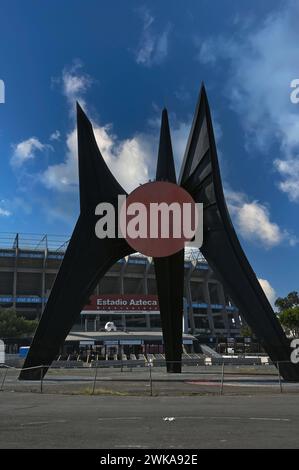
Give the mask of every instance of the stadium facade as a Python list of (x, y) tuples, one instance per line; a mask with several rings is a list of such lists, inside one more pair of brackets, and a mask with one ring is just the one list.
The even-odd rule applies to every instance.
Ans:
[[(14, 307), (20, 315), (32, 319), (40, 317), (63, 258), (68, 241), (64, 238), (59, 236), (20, 234), (0, 234), (0, 307)], [(160, 317), (158, 309), (144, 307), (146, 299), (155, 298), (157, 293), (154, 266), (151, 258), (135, 254), (120, 260), (109, 270), (95, 289), (93, 301), (99, 300), (98, 312), (91, 308), (87, 298), (87, 305), (71, 331), (101, 331), (108, 321), (113, 322), (118, 330), (137, 332), (159, 331), (161, 327)], [(242, 325), (242, 318), (238, 310), (231, 302), (222, 285), (215, 277), (213, 272), (199, 250), (188, 250), (185, 257), (184, 316), (184, 333), (207, 336), (213, 338), (218, 336), (231, 338), (240, 336), (240, 329)], [(143, 307), (125, 308), (121, 303), (121, 299), (138, 299)], [(119, 296), (120, 308), (105, 307), (110, 296), (112, 300)]]

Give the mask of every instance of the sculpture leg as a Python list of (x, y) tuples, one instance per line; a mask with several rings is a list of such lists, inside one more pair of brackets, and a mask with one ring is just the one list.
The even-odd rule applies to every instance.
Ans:
[[(114, 263), (121, 258), (134, 252), (124, 239), (112, 238), (96, 238), (95, 229), (98, 218), (95, 214), (95, 210), (98, 204), (102, 202), (108, 203), (116, 209), (119, 195), (127, 195), (109, 170), (98, 148), (93, 132), (92, 125), (79, 105), (77, 109), (78, 143), (79, 181), (80, 191), (80, 214), (67, 249), (61, 266), (56, 278), (49, 298), (40, 321), (19, 379), (35, 380), (40, 378), (41, 374), (39, 369), (24, 370), (29, 367), (43, 366), (49, 366), (58, 354), (60, 348), (69, 332), (99, 280)], [(117, 228), (117, 209), (114, 220)], [(44, 367), (43, 376), (46, 372), (48, 367)]]
[[(75, 321), (79, 316), (82, 309), (87, 303), (99, 280), (112, 265), (119, 259), (129, 254), (131, 250), (126, 243), (115, 240), (99, 240), (95, 237), (94, 232), (88, 228), (88, 220), (84, 217), (80, 217), (69, 245), (49, 298), (35, 334), (34, 338), (24, 364), (24, 369), (41, 365), (49, 366), (57, 355)], [(40, 369), (21, 370), (19, 379), (24, 380), (39, 380), (41, 376)], [(43, 376), (47, 373), (48, 367), (44, 367)]]
[(196, 202), (204, 203), (204, 215), (203, 222), (204, 226), (202, 252), (211, 267), (220, 280), (224, 284), (234, 303), (239, 309), (242, 315), (257, 337), (275, 365), (281, 360), (280, 368), (281, 374), (286, 380), (299, 381), (299, 365), (290, 363), (290, 356), (291, 352), (288, 340), (272, 308), (263, 291), (251, 266), (241, 246), (231, 221), (224, 197), (213, 130), (209, 107), (204, 87), (202, 87), (186, 151), (180, 179), (182, 185), (193, 197)]
[(154, 259), (158, 294), (159, 298), (160, 311), (166, 359), (167, 363), (167, 372), (181, 373), (182, 335), (183, 301), (184, 281), (184, 249), (180, 252), (168, 257)]

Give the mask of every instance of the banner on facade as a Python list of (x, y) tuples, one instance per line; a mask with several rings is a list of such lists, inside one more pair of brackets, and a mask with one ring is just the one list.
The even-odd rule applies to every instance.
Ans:
[(124, 295), (112, 294), (110, 295), (92, 295), (89, 300), (89, 303), (83, 308), (83, 312), (108, 311), (155, 311), (159, 312), (159, 308), (158, 297), (155, 295), (148, 295), (130, 294)]

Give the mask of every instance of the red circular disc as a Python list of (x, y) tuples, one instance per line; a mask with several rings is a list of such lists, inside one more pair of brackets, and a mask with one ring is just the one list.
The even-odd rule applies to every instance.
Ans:
[[(145, 255), (155, 257), (163, 257), (171, 255), (181, 250), (184, 246), (185, 242), (192, 239), (198, 223), (196, 205), (191, 195), (179, 186), (173, 183), (157, 181), (144, 184), (133, 191), (127, 198), (120, 211), (120, 226), (122, 234), (132, 248), (137, 251)], [(190, 236), (190, 230), (194, 233)]]

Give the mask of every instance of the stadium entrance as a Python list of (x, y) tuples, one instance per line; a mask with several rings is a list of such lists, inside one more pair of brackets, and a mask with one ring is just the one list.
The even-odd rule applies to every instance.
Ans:
[(148, 295), (136, 294), (124, 295), (113, 294), (109, 295), (91, 295), (89, 304), (85, 306), (81, 313), (81, 324), (84, 331), (109, 331), (106, 325), (113, 325), (114, 331), (133, 331), (156, 330), (161, 328), (158, 298), (156, 295)]
[[(69, 354), (78, 350), (82, 356), (99, 357), (108, 359), (119, 358), (125, 356), (129, 358), (135, 356), (140, 358), (144, 355), (151, 354), (165, 354), (164, 348), (158, 299), (157, 295), (133, 294), (104, 294), (91, 296), (88, 303), (81, 312), (81, 331), (72, 331), (65, 341), (65, 349)], [(186, 332), (183, 334), (182, 351), (193, 352), (195, 337)], [(184, 316), (182, 313), (182, 322)]]
[[(146, 355), (151, 354), (159, 355), (165, 353), (162, 332), (160, 331), (151, 332), (147, 331), (137, 331), (133, 332), (123, 331), (115, 331), (111, 332), (99, 331), (94, 332), (72, 332), (67, 337), (61, 352), (65, 357), (81, 355), (79, 357), (89, 358), (89, 361), (95, 359), (113, 359), (125, 357), (130, 358), (135, 355), (137, 359)], [(182, 352), (187, 353), (197, 352), (198, 340), (193, 336), (189, 334), (183, 334), (182, 345)]]

